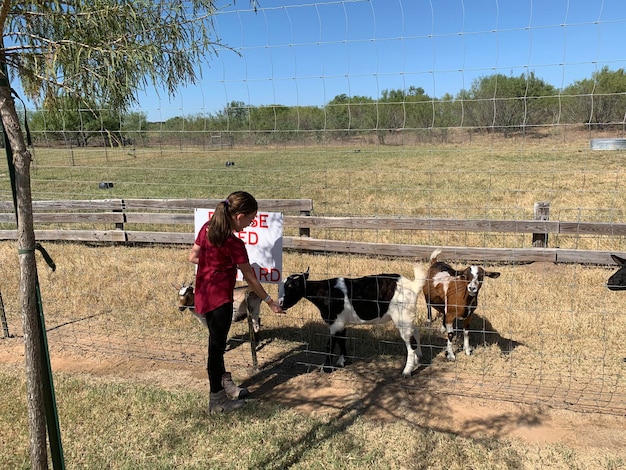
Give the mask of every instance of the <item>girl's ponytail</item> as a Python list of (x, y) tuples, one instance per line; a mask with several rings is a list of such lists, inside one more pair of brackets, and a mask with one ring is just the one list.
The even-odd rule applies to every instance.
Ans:
[(225, 199), (217, 204), (213, 215), (208, 226), (207, 235), (209, 241), (213, 246), (221, 247), (232, 233), (234, 229), (233, 222), (234, 224), (233, 216), (240, 214), (248, 215), (258, 210), (258, 204), (255, 198), (250, 194), (244, 191), (238, 191), (232, 193)]

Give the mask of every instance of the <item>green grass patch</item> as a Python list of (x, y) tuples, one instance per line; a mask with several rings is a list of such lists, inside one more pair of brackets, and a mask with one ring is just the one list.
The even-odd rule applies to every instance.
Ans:
[[(84, 375), (59, 374), (55, 377), (58, 410), (66, 468), (79, 469), (107, 468), (112, 469), (285, 469), (345, 469), (380, 468), (384, 469), (467, 468), (504, 469), (536, 468), (536, 464), (553, 468), (584, 468), (587, 463), (572, 450), (562, 446), (536, 447), (505, 439), (470, 439), (432, 430), (401, 421), (384, 424), (362, 418), (357, 410), (348, 408), (336, 415), (310, 417), (275, 404), (254, 400), (237, 412), (221, 415), (206, 414), (207, 395), (196, 391), (166, 390), (131, 382), (109, 383)], [(23, 379), (17, 370), (0, 372), (0, 392), (4, 400), (3, 412), (0, 416), (0, 433), (3, 445), (0, 454), (0, 468), (29, 469), (27, 426), (25, 422), (26, 408)], [(598, 464), (608, 468), (623, 468), (624, 462), (608, 456)]]

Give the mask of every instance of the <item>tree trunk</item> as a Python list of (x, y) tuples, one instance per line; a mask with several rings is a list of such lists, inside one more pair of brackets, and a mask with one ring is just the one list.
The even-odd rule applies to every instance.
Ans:
[(10, 88), (6, 86), (0, 86), (0, 115), (8, 140), (6, 145), (10, 145), (13, 155), (17, 204), (16, 213), (18, 222), (17, 231), (17, 242), (20, 270), (20, 300), (25, 348), (25, 361), (27, 382), (28, 413), (29, 417), (31, 469), (48, 469), (46, 439), (46, 417), (42, 383), (43, 371), (42, 351), (40, 337), (36, 288), (37, 276), (34, 250), (35, 246), (30, 179), (31, 156), (26, 146)]

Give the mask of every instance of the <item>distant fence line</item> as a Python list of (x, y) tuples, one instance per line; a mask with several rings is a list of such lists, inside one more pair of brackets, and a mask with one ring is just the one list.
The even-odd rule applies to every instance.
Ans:
[[(548, 234), (612, 236), (626, 236), (626, 224), (560, 221), (549, 220), (549, 207), (544, 203), (535, 204), (535, 220), (467, 220), (432, 218), (330, 217), (312, 216), (313, 204), (312, 199), (258, 199), (261, 211), (284, 212), (284, 226), (299, 229), (299, 236), (283, 236), (283, 248), (303, 251), (408, 257), (422, 259), (429, 256), (434, 247), (425, 245), (393, 244), (317, 239), (310, 237), (311, 229), (408, 230), (521, 233), (533, 234), (533, 246), (526, 248), (504, 248), (442, 247), (447, 259), (501, 262), (550, 262), (592, 264), (613, 264), (610, 254), (626, 256), (626, 252), (548, 248)], [(180, 244), (191, 245), (194, 240), (194, 231), (142, 231), (133, 229), (135, 225), (194, 226), (194, 208), (212, 208), (218, 203), (219, 199), (106, 199), (102, 200), (77, 200), (33, 201), (33, 214), (36, 241), (69, 241), (90, 242)], [(16, 224), (12, 201), (0, 201), (0, 227)], [(98, 227), (111, 225), (110, 229), (37, 228), (46, 224), (62, 224)], [(18, 232), (14, 229), (0, 230), (0, 240), (16, 240)]]

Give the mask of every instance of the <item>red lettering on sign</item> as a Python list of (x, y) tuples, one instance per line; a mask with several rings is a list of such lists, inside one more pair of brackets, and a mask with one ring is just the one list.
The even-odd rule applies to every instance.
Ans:
[[(254, 228), (269, 228), (269, 214), (265, 213), (262, 213), (257, 215), (251, 222), (249, 227)], [(207, 213), (207, 220), (211, 219), (215, 212), (214, 210), (208, 210)]]
[(258, 215), (259, 223), (259, 227), (262, 228), (269, 228), (268, 221), (268, 214), (260, 214)]
[(260, 282), (276, 282), (280, 281), (281, 277), (280, 269), (272, 268), (269, 269), (264, 267), (258, 267), (257, 278)]
[(259, 241), (259, 237), (257, 233), (255, 232), (239, 231), (241, 232), (236, 232), (236, 236), (240, 239), (244, 241), (247, 245), (257, 245)]

